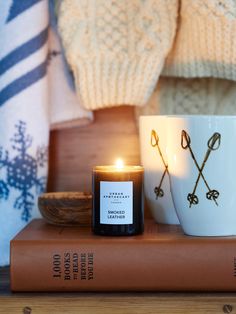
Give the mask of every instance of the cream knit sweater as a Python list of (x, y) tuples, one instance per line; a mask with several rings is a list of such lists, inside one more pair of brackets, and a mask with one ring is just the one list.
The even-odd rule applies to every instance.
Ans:
[[(62, 0), (59, 10), (59, 27), (66, 53), (67, 58), (75, 77), (77, 94), (86, 109), (95, 109), (124, 104), (131, 105), (142, 105), (146, 104), (152, 93), (160, 76), (193, 78), (208, 77), (236, 80), (236, 0), (125, 0)], [(167, 85), (176, 86), (170, 79), (163, 80)], [(181, 87), (186, 83), (182, 82)]]

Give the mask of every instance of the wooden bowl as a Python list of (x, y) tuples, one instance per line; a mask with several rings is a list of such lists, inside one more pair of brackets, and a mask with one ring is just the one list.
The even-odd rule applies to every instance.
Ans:
[(70, 226), (75, 225), (91, 225), (92, 200), (92, 196), (90, 193), (82, 192), (54, 192), (52, 193), (45, 193), (39, 196), (38, 201), (38, 206), (41, 213), (43, 217), (48, 223), (56, 225)]

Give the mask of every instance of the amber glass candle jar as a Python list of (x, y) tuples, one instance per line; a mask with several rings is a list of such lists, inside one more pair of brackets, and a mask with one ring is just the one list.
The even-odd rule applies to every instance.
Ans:
[(139, 234), (143, 233), (144, 225), (144, 216), (143, 205), (144, 201), (143, 196), (143, 167), (139, 166), (124, 166), (121, 164), (116, 166), (98, 166), (93, 169), (93, 212), (92, 223), (93, 233), (101, 235), (124, 236)]

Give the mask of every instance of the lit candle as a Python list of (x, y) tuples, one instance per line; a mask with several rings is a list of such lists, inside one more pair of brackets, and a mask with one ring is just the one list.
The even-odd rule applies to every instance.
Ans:
[(93, 169), (93, 231), (95, 234), (106, 235), (128, 235), (141, 234), (143, 231), (143, 174), (143, 167), (139, 166), (126, 166), (121, 159), (118, 159), (115, 166), (98, 166)]

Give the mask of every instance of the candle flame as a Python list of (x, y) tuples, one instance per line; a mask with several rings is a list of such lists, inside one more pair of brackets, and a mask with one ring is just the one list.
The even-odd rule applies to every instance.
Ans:
[(118, 158), (120, 159), (117, 159), (115, 164), (116, 166), (116, 168), (121, 169), (124, 167), (124, 163), (122, 159)]

